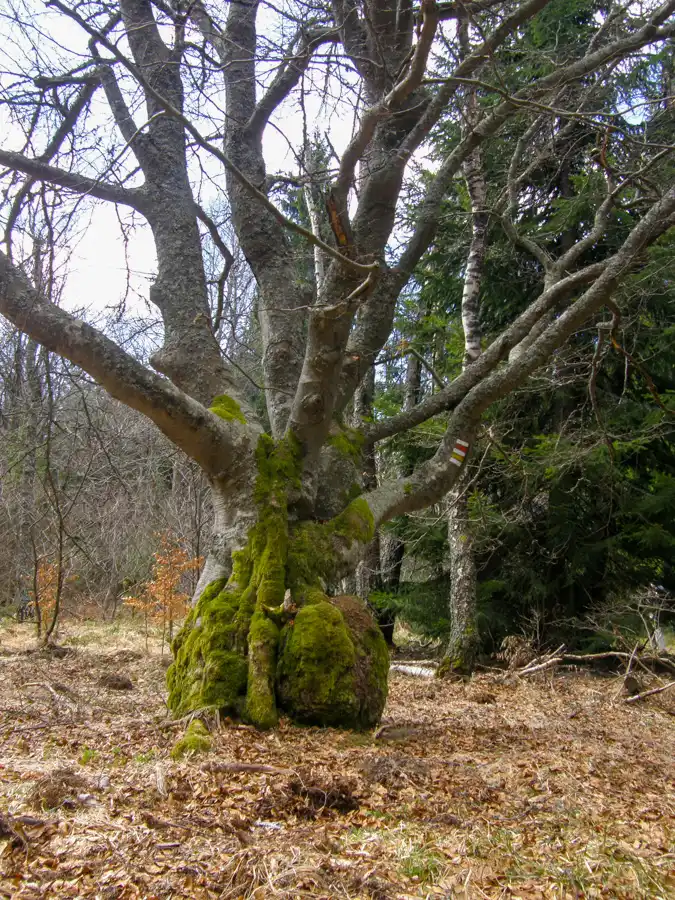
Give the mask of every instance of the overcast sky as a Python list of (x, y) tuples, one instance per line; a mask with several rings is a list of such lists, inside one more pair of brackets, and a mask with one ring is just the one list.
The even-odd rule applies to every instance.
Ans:
[[(132, 221), (131, 211), (99, 201), (88, 203), (88, 213), (70, 247), (71, 253), (67, 283), (62, 302), (68, 307), (100, 310), (117, 305), (124, 294), (130, 288), (128, 308), (140, 310), (138, 298), (146, 298), (156, 265), (154, 246), (149, 229), (138, 215), (132, 217), (136, 224), (132, 238), (125, 245), (120, 230), (120, 220), (128, 224)], [(74, 56), (88, 57), (87, 38), (76, 24), (39, 4), (30, 18), (30, 33), (38, 54), (54, 62), (55, 54), (64, 56), (64, 71)], [(298, 169), (291, 148), (300, 149), (303, 136), (303, 120), (296, 97), (292, 97), (277, 113), (265, 131), (264, 148), (269, 173), (297, 173)], [(333, 109), (321, 109), (321, 98), (318, 91), (309, 91), (304, 97), (308, 131), (328, 132), (331, 142), (339, 154), (351, 137), (353, 112), (346, 104), (339, 104), (339, 114)], [(14, 35), (0, 49), (4, 59), (2, 67), (16, 72), (25, 70), (27, 56), (21, 35)], [(202, 161), (217, 185), (202, 184), (202, 203), (206, 206), (213, 202), (224, 185), (224, 175), (221, 164), (212, 157)], [(0, 106), (0, 139), (4, 148), (19, 150), (24, 137), (19, 129), (10, 124), (6, 109)], [(105, 99), (99, 91), (94, 102), (102, 105), (102, 122)], [(87, 162), (78, 160), (78, 170), (87, 174)], [(263, 11), (258, 19), (264, 24), (270, 14)], [(6, 10), (9, 4), (4, 0), (1, 5)], [(137, 124), (141, 123), (142, 117), (137, 115)]]

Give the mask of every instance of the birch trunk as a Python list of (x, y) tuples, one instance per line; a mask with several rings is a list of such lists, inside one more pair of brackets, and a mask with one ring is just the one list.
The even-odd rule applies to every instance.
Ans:
[[(468, 503), (468, 489), (469, 471), (465, 464), (457, 481), (446, 499), (451, 588), (449, 602), (451, 629), (442, 668), (444, 672), (469, 673), (473, 670), (479, 645), (477, 622), (477, 577), (473, 552)], [(476, 150), (467, 159), (464, 166), (464, 175), (471, 203), (472, 238), (467, 260), (461, 310), (465, 349), (463, 365), (464, 370), (481, 355), (481, 334), (479, 312), (480, 289), (484, 264), (488, 218), (486, 210), (486, 188), (480, 152)], [(475, 116), (476, 98), (473, 91), (469, 99), (470, 119)], [(469, 435), (466, 443), (473, 443)]]

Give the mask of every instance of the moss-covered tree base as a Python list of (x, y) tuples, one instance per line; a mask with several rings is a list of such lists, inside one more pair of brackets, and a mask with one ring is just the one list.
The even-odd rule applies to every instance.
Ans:
[(449, 677), (456, 676), (467, 677), (473, 674), (475, 668), (480, 645), (477, 633), (471, 629), (467, 628), (466, 632), (457, 636), (452, 636), (446, 649), (444, 657), (437, 671), (438, 677)]
[(366, 729), (376, 725), (382, 714), (386, 700), (389, 663), (389, 653), (380, 630), (372, 617), (358, 598), (344, 596), (321, 600), (304, 607), (282, 631), (277, 672), (277, 695), (279, 704), (294, 722), (306, 724)]
[(281, 711), (297, 722), (368, 729), (379, 720), (386, 699), (389, 662), (387, 647), (373, 618), (359, 599), (346, 597), (328, 600), (323, 586), (338, 573), (340, 554), (357, 542), (366, 545), (373, 537), (374, 523), (368, 504), (358, 497), (329, 522), (307, 521), (289, 525), (288, 497), (299, 490), (300, 455), (291, 437), (277, 442), (263, 434), (256, 451), (258, 470), (254, 493), (258, 516), (244, 547), (234, 553), (231, 579), (211, 583), (204, 591), (173, 644), (174, 661), (168, 672), (169, 706), (176, 717), (208, 707), (264, 728), (274, 727)]
[(248, 679), (248, 665), (245, 652), (251, 614), (241, 602), (241, 597), (228, 589), (223, 581), (215, 581), (205, 589), (173, 643), (174, 661), (167, 672), (167, 684), (169, 689), (168, 706), (177, 717), (206, 708), (218, 709), (227, 714), (241, 716), (244, 710)]
[(177, 717), (206, 708), (217, 709), (221, 714), (243, 719), (261, 728), (274, 727), (280, 712), (299, 724), (365, 729), (375, 726), (382, 715), (387, 695), (389, 652), (377, 624), (360, 599), (347, 596), (329, 599), (318, 592), (281, 628), (270, 616), (237, 607), (234, 593), (221, 582), (214, 582), (205, 591), (173, 644), (175, 659), (167, 674), (169, 691), (168, 706)]

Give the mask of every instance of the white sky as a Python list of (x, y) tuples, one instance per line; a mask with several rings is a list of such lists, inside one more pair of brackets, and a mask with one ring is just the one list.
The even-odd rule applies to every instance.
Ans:
[[(126, 248), (120, 233), (119, 220), (131, 222), (131, 211), (97, 200), (90, 208), (78, 237), (74, 237), (70, 250), (69, 272), (62, 302), (68, 308), (86, 308), (99, 311), (116, 306), (129, 287), (127, 308), (141, 310), (140, 298), (146, 298), (156, 265), (154, 245), (149, 228), (137, 214), (134, 218), (136, 226)], [(264, 151), (269, 174), (298, 172), (289, 144), (297, 149), (303, 145), (303, 118), (297, 106), (297, 97), (293, 97), (278, 112), (264, 133)], [(39, 53), (53, 60), (58, 49), (53, 42), (67, 49), (68, 62), (64, 62), (64, 71), (76, 54), (88, 59), (87, 37), (77, 25), (64, 17), (40, 6), (31, 17), (32, 35)], [(322, 108), (318, 92), (309, 91), (305, 96), (308, 134), (316, 129), (329, 134), (331, 142), (339, 154), (344, 149), (351, 135), (353, 114), (343, 102), (340, 107), (341, 116)], [(0, 106), (0, 141), (5, 149), (20, 149), (23, 137), (21, 131), (9, 123), (6, 110)], [(21, 58), (23, 49), (9, 41), (2, 53), (14, 60), (13, 68), (20, 71), (26, 64)], [(219, 162), (211, 157), (202, 161), (217, 184), (224, 187), (224, 173)], [(217, 198), (218, 188), (204, 181), (202, 203), (206, 206)], [(89, 174), (86, 159), (77, 168), (84, 174)], [(106, 104), (102, 93), (98, 92), (94, 103)], [(264, 12), (259, 17), (259, 25), (267, 17)], [(142, 117), (136, 114), (137, 125), (141, 125)]]

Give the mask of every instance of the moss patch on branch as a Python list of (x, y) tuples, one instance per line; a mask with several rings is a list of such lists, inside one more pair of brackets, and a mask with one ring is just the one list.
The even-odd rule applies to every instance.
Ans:
[(246, 425), (246, 420), (239, 404), (235, 399), (225, 394), (214, 397), (209, 410), (224, 420), (236, 420)]
[(365, 440), (363, 435), (359, 430), (348, 427), (339, 427), (339, 430), (330, 434), (326, 442), (327, 445), (334, 448), (338, 453), (351, 459), (354, 464), (358, 464), (362, 455)]
[(291, 531), (288, 553), (288, 584), (299, 600), (306, 591), (335, 578), (341, 567), (342, 563), (340, 551), (349, 549), (354, 542), (366, 544), (373, 539), (375, 532), (374, 518), (366, 500), (362, 498), (355, 498), (340, 515), (326, 523), (306, 522), (299, 525)]

